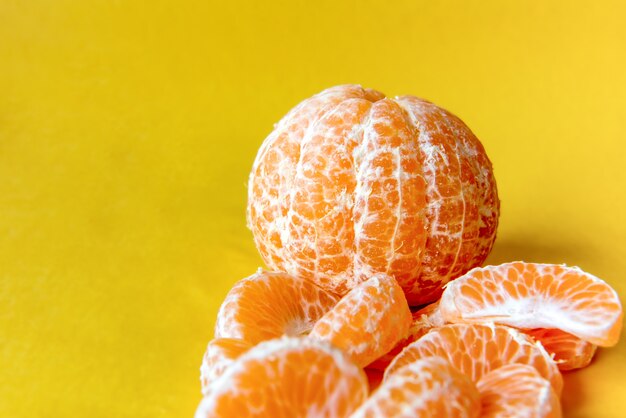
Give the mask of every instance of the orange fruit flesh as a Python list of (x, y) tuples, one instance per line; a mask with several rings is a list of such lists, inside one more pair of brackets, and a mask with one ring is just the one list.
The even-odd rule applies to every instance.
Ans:
[(384, 275), (376, 275), (354, 288), (317, 322), (311, 332), (309, 337), (327, 341), (342, 349), (360, 366), (365, 366), (392, 348), (399, 341), (407, 336), (412, 317), (402, 289), (392, 277)]
[(577, 369), (585, 367), (591, 362), (596, 352), (597, 346), (568, 333), (557, 329), (536, 329), (532, 330), (526, 330), (525, 333), (531, 336), (542, 344), (548, 353), (553, 354), (560, 370), (565, 371)]
[[(561, 371), (587, 366), (598, 346), (616, 345), (622, 328), (623, 312), (616, 292), (603, 281), (574, 267), (518, 262), (467, 270), (484, 262), (494, 242), (500, 210), (491, 165), (479, 141), (457, 117), (427, 101), (409, 96), (387, 98), (377, 91), (350, 85), (331, 88), (301, 103), (279, 122), (259, 151), (250, 176), (247, 216), (257, 247), (269, 267), (289, 272), (260, 272), (235, 284), (219, 310), (214, 339), (209, 345), (202, 366), (203, 399), (195, 417), (266, 416), (457, 416), (506, 417), (514, 415), (560, 417)], [(381, 386), (366, 401), (368, 382), (378, 384), (381, 370), (385, 370)], [(441, 300), (412, 315), (408, 306), (431, 302), (440, 296)]]
[(546, 328), (560, 329), (588, 342), (601, 346), (611, 346), (617, 343), (621, 331), (623, 314), (621, 304), (615, 291), (602, 280), (577, 268), (556, 265), (514, 262), (500, 265), (474, 269), (462, 277), (450, 282), (443, 293), (440, 304), (442, 317), (448, 322), (469, 322), (478, 323), (488, 321), (523, 329)]
[(215, 330), (215, 338), (235, 338), (242, 339), (253, 345), (266, 340), (283, 336), (293, 336), (306, 335), (316, 322), (320, 318), (338, 302), (338, 297), (327, 292), (308, 280), (297, 278), (284, 273), (259, 271), (255, 274), (238, 282), (231, 290), (219, 310)]
[(325, 343), (307, 338), (284, 338), (267, 341), (256, 346), (237, 359), (213, 385), (207, 396), (201, 401), (196, 413), (196, 418), (220, 417), (228, 418), (235, 417), (347, 417), (366, 399), (368, 392), (367, 379), (362, 370), (357, 366), (341, 351)]
[(538, 374), (536, 369), (530, 366), (521, 364), (509, 364), (491, 371), (480, 379), (477, 386), (480, 393), (481, 405), (481, 418), (503, 418), (516, 416), (538, 418), (561, 418), (561, 410), (559, 398), (549, 382)]
[(542, 346), (530, 337), (512, 328), (500, 325), (452, 324), (432, 329), (418, 340), (407, 346), (392, 362), (385, 371), (385, 381), (403, 366), (423, 357), (434, 356), (440, 356), (446, 359), (461, 372), (468, 375), (475, 383), (487, 373), (506, 364), (515, 363), (527, 364), (535, 367), (542, 376), (551, 382), (556, 392), (560, 395), (563, 384), (562, 377), (555, 362)]
[(427, 237), (421, 260), (421, 270), (417, 285), (407, 291), (407, 298), (412, 306), (433, 302), (440, 297), (443, 285), (475, 266), (481, 265), (491, 250), (495, 238), (499, 213), (499, 201), (490, 162), (481, 143), (464, 123), (453, 114), (427, 101), (411, 96), (402, 96), (394, 99), (407, 113), (419, 131), (418, 142), (422, 156), (424, 177), (426, 181), (426, 205), (425, 210)]
[(452, 367), (447, 361), (440, 357), (427, 357), (408, 364), (399, 370), (390, 378), (385, 380), (375, 393), (353, 414), (350, 418), (405, 417), (479, 417), (480, 403), (478, 391), (470, 379)]
[(287, 114), (261, 146), (250, 175), (247, 217), (258, 249), (269, 267), (310, 279), (332, 292), (342, 294), (374, 274), (383, 273), (395, 277), (403, 288), (411, 306), (435, 301), (448, 280), (483, 262), (493, 245), (499, 212), (499, 202), (491, 165), (481, 144), (463, 122), (448, 112), (424, 100), (408, 96), (391, 99), (378, 92), (351, 85), (328, 89), (304, 101)]
[[(349, 100), (355, 104), (345, 112), (347, 118), (362, 118), (373, 102), (383, 97), (377, 92), (368, 92), (356, 86), (338, 86), (326, 90), (300, 103), (276, 124), (274, 131), (266, 138), (259, 150), (250, 174), (248, 193), (247, 219), (257, 247), (266, 264), (272, 269), (287, 271), (300, 276), (305, 273), (312, 277), (315, 275), (315, 261), (319, 252), (312, 248), (304, 248), (304, 240), (295, 235), (294, 223), (301, 224), (291, 209), (295, 198), (295, 176), (304, 157), (302, 153), (304, 138), (315, 123), (334, 106)], [(352, 169), (350, 160), (338, 162), (336, 171), (329, 170), (327, 183), (330, 196), (340, 196), (338, 192), (332, 193), (334, 185), (348, 187), (352, 190), (354, 182), (350, 176), (342, 176), (340, 171)], [(352, 242), (351, 229), (342, 227), (348, 220), (343, 218), (343, 211), (339, 211), (335, 214), (327, 209), (325, 214), (331, 219), (329, 233), (335, 232), (338, 243)], [(341, 256), (341, 248), (335, 248), (327, 259), (328, 268), (336, 274), (338, 269), (332, 269), (332, 264), (340, 267), (346, 262)], [(344, 143), (351, 149), (358, 135), (351, 136), (344, 133), (332, 147), (340, 149)], [(322, 285), (331, 288), (340, 287), (329, 277), (321, 276), (318, 281)], [(340, 207), (341, 199), (336, 197), (335, 206)], [(319, 198), (312, 203), (324, 203)], [(326, 235), (321, 233), (324, 245)], [(299, 249), (304, 250), (299, 254), (294, 253)]]
[(438, 310), (438, 302), (435, 302), (417, 311), (412, 313), (412, 321), (409, 330), (408, 336), (399, 342), (388, 352), (371, 363), (367, 365), (367, 369), (372, 369), (384, 371), (394, 358), (408, 345), (418, 339), (432, 328), (444, 325)]
[(206, 395), (208, 392), (211, 384), (241, 355), (253, 346), (249, 343), (241, 339), (223, 338), (218, 338), (210, 341), (202, 361), (201, 369), (201, 379), (202, 393)]
[(394, 277), (406, 288), (419, 273), (420, 265), (419, 255), (425, 243), (423, 209), (425, 205), (425, 181), (421, 172), (419, 148), (405, 141), (416, 135), (405, 113), (399, 105), (392, 100), (385, 98), (372, 104), (366, 120), (362, 121), (362, 140), (354, 148), (355, 186), (353, 193), (354, 203), (352, 209), (355, 232), (353, 246), (353, 262), (352, 269), (359, 280), (363, 280), (376, 273), (384, 273)]

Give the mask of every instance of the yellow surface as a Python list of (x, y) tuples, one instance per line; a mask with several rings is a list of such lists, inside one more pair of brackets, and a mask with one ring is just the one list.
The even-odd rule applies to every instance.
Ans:
[[(501, 226), (492, 262), (520, 259), (575, 264), (605, 279), (626, 296), (626, 23), (626, 5), (622, 2), (405, 1), (399, 2), (283, 2), (2, 0), (0, 10), (0, 417), (191, 417), (199, 398), (198, 368), (220, 302), (233, 282), (253, 272), (261, 263), (245, 225), (246, 181), (256, 150), (275, 122), (298, 101), (332, 85), (354, 81), (392, 95), (409, 93), (426, 97), (460, 115), (482, 140), (494, 164), (502, 202)], [(568, 417), (626, 417), (626, 337), (617, 348), (600, 351), (592, 367), (566, 377), (565, 410)]]

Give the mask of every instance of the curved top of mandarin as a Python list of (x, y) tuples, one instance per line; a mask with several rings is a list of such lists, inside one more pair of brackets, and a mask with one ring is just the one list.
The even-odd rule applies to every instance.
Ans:
[(300, 103), (279, 122), (260, 148), (250, 174), (247, 219), (257, 246), (268, 267), (311, 279), (335, 293), (342, 294), (374, 274), (383, 273), (393, 276), (401, 285), (410, 304), (426, 303), (437, 298), (444, 283), (483, 262), (493, 245), (499, 211), (499, 203), (491, 165), (480, 142), (459, 119), (429, 102), (410, 96), (387, 98), (380, 92), (355, 85), (345, 85), (330, 88)]

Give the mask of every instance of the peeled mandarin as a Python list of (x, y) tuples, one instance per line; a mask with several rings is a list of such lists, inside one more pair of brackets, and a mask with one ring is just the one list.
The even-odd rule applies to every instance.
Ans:
[(327, 89), (297, 105), (278, 123), (259, 149), (249, 179), (247, 220), (261, 255), (270, 268), (313, 280), (324, 288), (341, 295), (376, 274), (387, 274), (397, 279), (412, 306), (432, 302), (438, 298), (445, 283), (483, 262), (489, 253), (495, 239), (499, 213), (499, 202), (491, 164), (480, 141), (461, 120), (447, 111), (425, 100), (410, 96), (388, 98), (382, 93), (355, 85), (344, 85)]

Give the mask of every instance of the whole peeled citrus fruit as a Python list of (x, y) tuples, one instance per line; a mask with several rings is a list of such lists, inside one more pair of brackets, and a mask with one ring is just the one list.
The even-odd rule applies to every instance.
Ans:
[(330, 88), (300, 103), (279, 122), (260, 148), (250, 174), (247, 216), (257, 247), (269, 268), (312, 280), (327, 289), (341, 295), (378, 272), (391, 275), (400, 283), (410, 304), (422, 304), (437, 299), (444, 284), (483, 262), (494, 244), (499, 213), (499, 201), (491, 164), (480, 142), (460, 119), (434, 104), (412, 96), (387, 98), (380, 92), (355, 85), (346, 85)]

